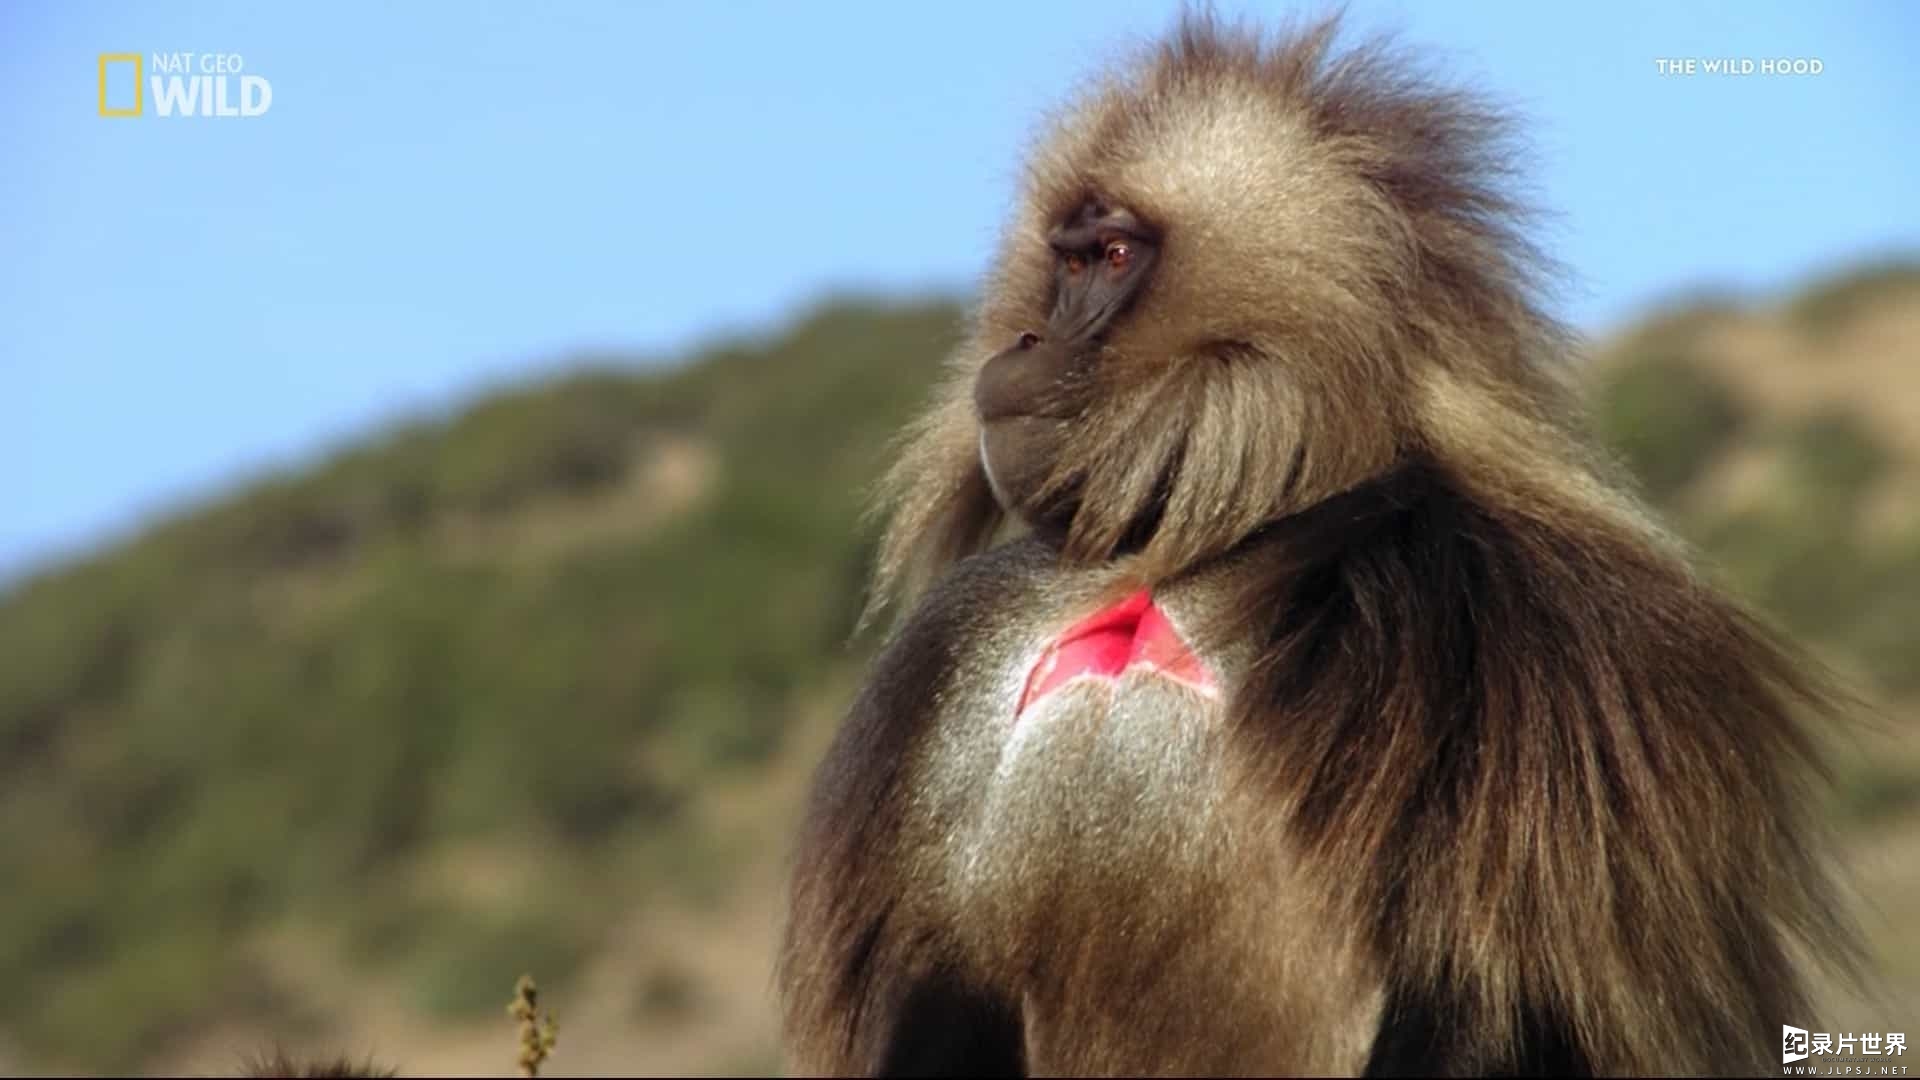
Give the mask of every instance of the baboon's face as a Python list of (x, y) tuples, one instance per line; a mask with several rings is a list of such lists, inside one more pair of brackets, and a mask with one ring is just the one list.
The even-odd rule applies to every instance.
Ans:
[(1044, 322), (1022, 330), (982, 367), (974, 388), (981, 426), (981, 462), (1001, 504), (1045, 523), (1060, 523), (1069, 510), (1062, 503), (1064, 493), (1043, 491), (1064, 442), (1066, 426), (1087, 420), (1086, 411), (1099, 405), (1094, 387), (1103, 347), (1152, 278), (1160, 252), (1159, 232), (1126, 208), (1092, 197), (1047, 232), (1047, 246), (1051, 263), (1051, 310)]
[(1490, 191), (1424, 179), (1422, 170), (1472, 145), (1464, 121), (1430, 125), (1415, 106), (1371, 87), (1316, 88), (1299, 63), (1249, 54), (1218, 57), (1202, 79), (1170, 59), (1089, 97), (1035, 152), (962, 359), (972, 367), (971, 400), (944, 414), (938, 450), (928, 447), (919, 491), (948, 494), (954, 512), (940, 517), (927, 502), (922, 522), (954, 524), (954, 538), (1000, 510), (1019, 518), (1079, 562), (1133, 552), (1164, 573), (1221, 552), (1265, 525), (1378, 475), (1425, 438), (1431, 412), (1450, 423), (1458, 393), (1432, 407), (1423, 379), (1505, 378), (1508, 352), (1477, 346), (1528, 313), (1492, 256), (1501, 237), (1481, 220), (1500, 206)]
[(1047, 241), (1054, 260), (1054, 306), (1042, 337), (1081, 353), (1096, 350), (1103, 334), (1121, 316), (1152, 275), (1159, 249), (1157, 233), (1127, 209), (1090, 198), (1067, 220), (1052, 229)]

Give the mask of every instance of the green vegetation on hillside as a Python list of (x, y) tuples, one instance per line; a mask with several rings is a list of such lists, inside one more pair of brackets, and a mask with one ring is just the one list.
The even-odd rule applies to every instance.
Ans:
[[(614, 908), (682, 879), (678, 809), (699, 785), (776, 753), (795, 699), (847, 657), (869, 539), (856, 533), (863, 494), (893, 428), (919, 399), (958, 327), (952, 307), (829, 308), (770, 345), (729, 345), (663, 374), (605, 365), (546, 386), (499, 394), (446, 421), (418, 425), (162, 526), (135, 543), (25, 585), (0, 606), (0, 767), (0, 978), (37, 988), (6, 1009), (8, 1032), (30, 1049), (70, 1057), (88, 1069), (124, 1066), (264, 974), (250, 969), (244, 932), (282, 920), (345, 920), (349, 953), (407, 975), (424, 1010), (494, 1009), (499, 986), (527, 967), (560, 985)], [(495, 854), (507, 901), (470, 904), (459, 881), (411, 872), (429, 853), (505, 846), (543, 871), (514, 874), (527, 861)], [(663, 445), (699, 466), (690, 479), (646, 475)]]
[(1596, 416), (1602, 433), (1638, 479), (1644, 491), (1656, 501), (1669, 501), (1694, 480), (1739, 433), (1747, 419), (1745, 409), (1732, 391), (1678, 350), (1647, 351), (1637, 354), (1609, 375)]
[[(266, 935), (310, 931), (355, 969), (392, 980), (427, 1017), (497, 1011), (499, 988), (527, 969), (561, 994), (619, 912), (663, 899), (717, 895), (733, 857), (688, 820), (691, 800), (719, 778), (760, 776), (780, 754), (799, 709), (862, 657), (851, 633), (873, 544), (860, 512), (895, 429), (925, 394), (960, 324), (956, 307), (847, 304), (824, 307), (775, 340), (721, 345), (668, 370), (607, 358), (550, 383), (497, 393), (450, 417), (416, 424), (154, 526), (142, 537), (16, 586), (0, 603), (0, 979), (17, 988), (0, 1029), (27, 1052), (92, 1071), (131, 1066), (203, 1021), (253, 1008), (277, 1022), (323, 1006), (276, 966)], [(1893, 694), (1920, 692), (1920, 540), (1872, 536), (1858, 524), (1901, 454), (1843, 409), (1769, 418), (1693, 353), (1696, 328), (1725, 314), (1715, 309), (1644, 338), (1596, 384), (1596, 421), (1654, 498), (1740, 588)], [(1785, 462), (1768, 501), (1725, 510), (1688, 499), (1730, 455), (1751, 450)], [(1911, 804), (1920, 781), (1896, 761), (1855, 776), (1845, 812), (1866, 817)], [(1888, 294), (1885, 275), (1812, 291), (1790, 311), (1830, 329)], [(679, 971), (636, 973), (635, 1000), (664, 1015), (694, 1009), (699, 995)]]

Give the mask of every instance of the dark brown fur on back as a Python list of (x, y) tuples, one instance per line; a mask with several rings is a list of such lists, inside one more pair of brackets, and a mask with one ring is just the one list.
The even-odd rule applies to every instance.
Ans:
[[(781, 971), (790, 1053), (803, 1072), (967, 1071), (1505, 1073), (1752, 1073), (1772, 1068), (1780, 1025), (1811, 1014), (1808, 962), (1856, 960), (1812, 809), (1813, 725), (1838, 719), (1847, 701), (1815, 666), (1696, 569), (1582, 427), (1568, 334), (1541, 310), (1542, 267), (1510, 189), (1513, 141), (1500, 112), (1438, 84), (1378, 44), (1336, 54), (1331, 22), (1269, 40), (1195, 19), (1066, 113), (1039, 146), (983, 300), (936, 403), (908, 434), (882, 493), (889, 520), (872, 600), (912, 604), (822, 767), (801, 839)], [(1061, 833), (1018, 814), (1068, 791), (1111, 795), (1132, 762), (1015, 747), (995, 726), (1038, 643), (1104, 598), (1140, 586), (1193, 601), (1196, 648), (1232, 672), (1220, 707), (1169, 705), (1169, 737), (1222, 726), (1204, 791), (1125, 790), (1127, 811)], [(1100, 347), (1095, 404), (1064, 429), (1053, 481), (1081, 498), (1057, 548), (1024, 541), (983, 553), (1004, 516), (981, 470), (971, 387), (983, 363), (1048, 312), (1052, 260), (1045, 231), (1090, 197), (1129, 209), (1165, 237), (1152, 281)], [(1019, 788), (1004, 777), (1040, 752), (1099, 767)], [(1087, 884), (1036, 905), (1007, 898), (1063, 866)], [(1064, 837), (1058, 851), (1021, 848), (1033, 835)]]
[(1371, 931), (1392, 975), (1387, 1029), (1409, 1023), (1419, 1039), (1393, 1048), (1410, 1072), (1433, 1059), (1472, 1073), (1519, 1061), (1612, 1073), (1746, 1073), (1768, 1066), (1783, 1018), (1813, 1014), (1798, 956), (1848, 959), (1847, 939), (1810, 824), (1809, 783), (1819, 772), (1800, 719), (1832, 708), (1830, 693), (1768, 630), (1679, 565), (1600, 521), (1535, 516), (1488, 499), (1442, 466), (1420, 461), (1275, 526), (1245, 582), (1268, 606), (1255, 616), (1261, 661), (1235, 698), (1234, 721), (1261, 773), (1297, 806), (1291, 830), (1338, 902)]

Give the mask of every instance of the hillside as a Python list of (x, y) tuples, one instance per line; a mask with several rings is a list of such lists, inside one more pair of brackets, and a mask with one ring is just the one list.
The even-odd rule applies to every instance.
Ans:
[[(863, 492), (959, 328), (954, 306), (826, 305), (775, 338), (724, 343), (662, 371), (619, 356), (585, 360), (564, 380), (504, 391), (156, 524), (140, 537), (14, 586), (0, 603), (0, 979), (19, 989), (0, 1021), (0, 1071), (223, 1071), (259, 1037), (378, 1053), (417, 1073), (508, 1071), (512, 1032), (499, 1018), (518, 974), (532, 971), (562, 1023), (553, 1070), (579, 1073), (764, 1071), (773, 1067), (767, 979), (782, 843), (807, 772), (872, 641), (850, 639), (873, 535), (860, 518)], [(1889, 921), (1876, 941), (1906, 1002), (1920, 995), (1920, 671), (1920, 266), (1890, 264), (1756, 306), (1709, 300), (1664, 313), (1601, 344), (1592, 367), (1596, 423), (1719, 573), (1819, 646), (1887, 708), (1887, 733), (1834, 749), (1851, 857)]]

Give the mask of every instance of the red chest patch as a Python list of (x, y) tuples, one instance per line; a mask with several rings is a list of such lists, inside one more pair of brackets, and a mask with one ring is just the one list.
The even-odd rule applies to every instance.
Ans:
[(1149, 590), (1144, 589), (1077, 622), (1052, 642), (1029, 673), (1016, 717), (1053, 691), (1078, 678), (1116, 679), (1128, 671), (1146, 670), (1187, 685), (1211, 696), (1218, 691), (1212, 675), (1153, 601)]

